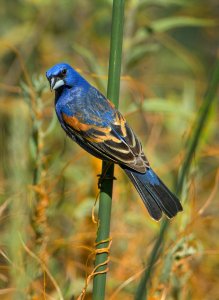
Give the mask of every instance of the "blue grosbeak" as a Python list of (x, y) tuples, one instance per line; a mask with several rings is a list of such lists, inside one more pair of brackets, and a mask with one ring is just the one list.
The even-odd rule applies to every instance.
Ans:
[(142, 199), (152, 218), (159, 220), (162, 216), (162, 211), (169, 218), (174, 217), (182, 208), (180, 202), (172, 192), (168, 189), (151, 168), (147, 159), (144, 153), (140, 142), (122, 115), (106, 97), (99, 92), (96, 88), (91, 85), (78, 73), (70, 66), (70, 65), (61, 63), (54, 66), (45, 73), (50, 84), (51, 90), (55, 90), (55, 105), (57, 116), (62, 127), (70, 138), (80, 145), (84, 149), (91, 154), (100, 159), (118, 164), (126, 173), (138, 191)]

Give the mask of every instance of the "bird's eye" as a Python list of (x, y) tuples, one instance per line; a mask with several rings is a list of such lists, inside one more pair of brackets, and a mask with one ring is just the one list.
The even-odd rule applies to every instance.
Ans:
[(67, 72), (66, 68), (65, 70), (64, 68), (61, 72), (62, 75), (65, 76)]

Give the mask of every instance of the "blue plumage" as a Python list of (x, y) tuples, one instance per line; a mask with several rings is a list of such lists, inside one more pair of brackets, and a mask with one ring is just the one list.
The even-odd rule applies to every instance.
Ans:
[(163, 211), (170, 219), (183, 209), (178, 199), (168, 189), (153, 171), (150, 166), (148, 161), (143, 152), (142, 146), (140, 142), (121, 114), (108, 99), (92, 86), (77, 72), (68, 64), (62, 63), (56, 65), (47, 71), (46, 76), (50, 83), (51, 89), (55, 90), (55, 107), (57, 115), (62, 127), (69, 136), (83, 148), (91, 154), (103, 160), (110, 161), (119, 164), (124, 170), (133, 183), (140, 195), (151, 216), (158, 221), (161, 217)]

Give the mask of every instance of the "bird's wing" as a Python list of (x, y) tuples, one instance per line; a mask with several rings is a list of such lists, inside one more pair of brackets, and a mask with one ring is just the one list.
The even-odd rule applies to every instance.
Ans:
[[(80, 114), (69, 115), (63, 112), (62, 117), (64, 123), (67, 130), (77, 137), (86, 149), (100, 158), (110, 160), (116, 163), (127, 166), (130, 168), (142, 173), (145, 173), (149, 165), (148, 161), (143, 153), (142, 146), (132, 130), (128, 125), (125, 119), (120, 112), (116, 110), (111, 102), (105, 99), (108, 103), (108, 105), (113, 111), (113, 116), (107, 121), (103, 120), (102, 124), (97, 123), (96, 120), (97, 106), (94, 114), (90, 113), (88, 118), (84, 118), (84, 115)], [(98, 104), (100, 107), (100, 102)], [(104, 105), (106, 106), (106, 101)]]

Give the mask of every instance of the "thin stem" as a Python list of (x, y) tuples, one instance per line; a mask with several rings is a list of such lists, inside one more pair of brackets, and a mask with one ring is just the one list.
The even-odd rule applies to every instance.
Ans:
[[(183, 187), (184, 181), (185, 180), (191, 165), (193, 156), (197, 148), (204, 128), (208, 117), (211, 106), (215, 98), (217, 92), (219, 81), (219, 61), (217, 61), (208, 89), (199, 113), (197, 117), (196, 125), (193, 131), (191, 138), (189, 138), (187, 145), (188, 145), (184, 161), (177, 182), (175, 189), (176, 193), (180, 195)], [(136, 292), (135, 300), (143, 300), (147, 299), (147, 286), (152, 274), (154, 265), (158, 258), (162, 248), (164, 241), (164, 236), (169, 226), (169, 220), (164, 220), (161, 224), (160, 232), (158, 236), (157, 240), (152, 250), (149, 258), (148, 267), (142, 277)]]
[[(124, 14), (124, 0), (113, 0), (112, 24), (111, 37), (110, 56), (109, 63), (108, 80), (107, 97), (118, 107), (120, 84), (121, 63), (122, 57), (123, 24)], [(98, 249), (110, 247), (109, 246), (110, 221), (111, 215), (112, 197), (113, 183), (114, 165), (113, 164), (109, 166), (106, 173), (107, 162), (103, 162), (102, 169), (102, 176), (105, 172), (105, 176), (106, 180), (103, 179), (101, 186), (99, 205), (99, 210), (98, 217), (99, 221), (98, 228), (96, 243), (97, 243), (96, 252), (95, 267), (107, 261), (108, 256), (108, 252), (98, 253)], [(94, 278), (93, 289), (93, 300), (100, 300), (105, 298), (106, 272), (97, 274)], [(107, 265), (104, 265), (97, 268), (96, 272), (106, 271)], [(100, 242), (106, 240), (107, 241), (102, 243)]]
[(210, 82), (205, 96), (203, 106), (202, 104), (196, 123), (195, 121), (196, 126), (194, 129), (193, 134), (188, 144), (188, 149), (179, 176), (177, 184), (176, 191), (177, 193), (181, 193), (181, 192), (183, 185), (184, 179), (185, 179), (190, 167), (192, 159), (199, 142), (201, 134), (205, 126), (209, 113), (209, 111), (214, 100), (215, 100), (215, 96), (217, 92), (219, 81), (219, 59), (216, 63), (212, 76), (212, 78)]

